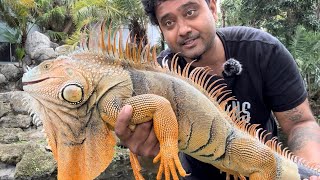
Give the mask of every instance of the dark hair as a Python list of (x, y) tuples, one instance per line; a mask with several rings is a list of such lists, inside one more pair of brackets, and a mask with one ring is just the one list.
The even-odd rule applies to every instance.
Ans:
[[(165, 0), (141, 0), (142, 4), (143, 4), (146, 15), (148, 16), (150, 20), (153, 25), (159, 25), (159, 23), (156, 17), (155, 10), (156, 6), (160, 4), (162, 2), (167, 1)], [(209, 4), (210, 0), (204, 0), (208, 3), (206, 4)]]

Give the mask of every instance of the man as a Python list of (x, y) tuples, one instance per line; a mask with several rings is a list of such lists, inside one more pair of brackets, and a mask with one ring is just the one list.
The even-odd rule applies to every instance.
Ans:
[[(308, 104), (307, 95), (303, 82), (292, 56), (278, 40), (263, 31), (251, 28), (239, 27), (224, 28), (216, 30), (215, 23), (218, 18), (215, 0), (142, 0), (144, 7), (152, 22), (159, 26), (170, 49), (161, 53), (159, 59), (172, 57), (172, 54), (179, 52), (180, 58), (179, 63), (182, 67), (188, 62), (195, 61), (192, 66), (208, 66), (212, 69), (212, 73), (225, 78), (226, 82), (238, 100), (231, 103), (234, 107), (238, 106), (240, 111), (249, 118), (251, 123), (259, 123), (264, 128), (276, 135), (276, 127), (271, 111), (277, 119), (283, 131), (288, 137), (288, 146), (295, 154), (309, 161), (320, 163), (320, 128), (317, 124)], [(145, 123), (138, 125), (134, 132), (131, 132), (128, 126), (132, 110), (130, 106), (125, 106), (119, 115), (115, 128), (115, 132), (125, 146), (138, 155), (153, 157), (159, 152), (159, 144), (153, 132), (151, 123)], [(183, 153), (180, 158), (187, 172), (192, 174), (185, 179), (224, 179), (225, 175), (221, 175), (217, 169), (210, 165), (201, 162)], [(230, 59), (238, 64), (240, 71), (233, 73), (226, 72), (226, 66)]]

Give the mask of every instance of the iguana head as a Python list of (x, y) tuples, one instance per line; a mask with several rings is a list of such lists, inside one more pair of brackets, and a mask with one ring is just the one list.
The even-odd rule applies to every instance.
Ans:
[(93, 88), (93, 83), (92, 76), (91, 72), (87, 72), (77, 64), (69, 57), (59, 57), (58, 59), (45, 61), (38, 66), (29, 71), (23, 75), (22, 81), (24, 90), (36, 97), (50, 101), (62, 105), (69, 107), (75, 107), (72, 105), (80, 105), (89, 98), (92, 92)]
[[(33, 112), (43, 123), (44, 128), (47, 135), (47, 139), (58, 165), (58, 179), (93, 179), (99, 175), (109, 164), (113, 157), (115, 140), (107, 126), (100, 117), (98, 111), (95, 106), (97, 100), (96, 83), (99, 79), (94, 72), (98, 69), (92, 67), (84, 61), (75, 60), (76, 57), (72, 56), (65, 57), (63, 56), (53, 60), (47, 60), (24, 74), (22, 80), (23, 88), (28, 94), (28, 103)], [(92, 68), (92, 71), (87, 70)]]

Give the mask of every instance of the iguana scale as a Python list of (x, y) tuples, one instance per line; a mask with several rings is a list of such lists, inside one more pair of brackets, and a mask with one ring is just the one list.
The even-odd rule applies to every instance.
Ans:
[[(58, 179), (93, 179), (106, 169), (113, 158), (115, 142), (115, 138), (112, 133), (120, 108), (127, 104), (132, 105), (133, 109), (133, 116), (131, 122), (132, 130), (136, 124), (152, 120), (155, 133), (160, 143), (160, 153), (155, 157), (154, 162), (160, 162), (157, 180), (165, 173), (165, 179), (178, 179), (177, 170), (182, 177), (187, 175), (180, 163), (178, 156), (178, 150), (186, 153), (199, 160), (210, 164), (226, 172), (242, 179), (246, 176), (251, 180), (266, 179), (274, 179), (293, 180), (320, 174), (315, 167), (303, 162), (286, 150), (281, 150), (281, 146), (275, 138), (265, 141), (266, 133), (261, 133), (257, 126), (248, 124), (243, 117), (239, 117), (235, 109), (224, 111), (227, 101), (234, 98), (222, 98), (229, 93), (223, 85), (208, 84), (209, 68), (203, 67), (197, 67), (189, 73), (190, 63), (183, 70), (178, 67), (175, 60), (169, 65), (172, 70), (166, 67), (160, 67), (155, 62), (155, 50), (150, 57), (149, 48), (135, 47), (129, 47), (128, 42), (125, 50), (111, 43), (110, 29), (106, 46), (104, 38), (105, 25), (99, 26), (90, 32), (89, 40), (80, 42), (82, 49), (67, 56), (61, 56), (53, 60), (46, 61), (24, 74), (22, 81), (24, 85), (23, 89), (27, 92), (26, 98), (35, 116), (42, 120), (48, 141), (58, 165)], [(136, 155), (130, 153), (131, 164), (136, 179), (143, 179), (139, 171), (140, 167)]]

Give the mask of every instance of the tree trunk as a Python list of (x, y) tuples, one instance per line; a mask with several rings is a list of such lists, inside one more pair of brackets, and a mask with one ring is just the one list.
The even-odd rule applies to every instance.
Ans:
[(142, 44), (143, 46), (147, 44), (148, 43), (148, 39), (146, 35), (146, 31), (145, 27), (142, 27), (140, 23), (139, 23), (137, 19), (133, 19), (132, 21), (131, 19), (131, 22), (129, 26), (129, 28), (131, 32), (130, 36), (131, 38), (131, 42), (133, 42), (135, 35), (136, 37), (136, 44), (139, 45), (141, 41), (142, 40), (143, 40)]

